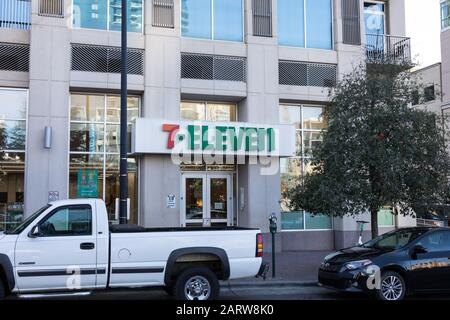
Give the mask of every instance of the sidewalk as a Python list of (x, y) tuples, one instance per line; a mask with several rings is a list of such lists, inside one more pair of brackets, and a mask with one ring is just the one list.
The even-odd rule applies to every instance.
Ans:
[(325, 256), (331, 252), (327, 251), (309, 251), (307, 252), (280, 252), (276, 254), (276, 278), (272, 278), (272, 264), (271, 266), (272, 257), (271, 253), (265, 253), (263, 260), (270, 265), (266, 280), (259, 278), (248, 278), (233, 280), (229, 283), (234, 287), (239, 287), (244, 286), (248, 287), (255, 286), (315, 286), (317, 283), (317, 275), (318, 269)]

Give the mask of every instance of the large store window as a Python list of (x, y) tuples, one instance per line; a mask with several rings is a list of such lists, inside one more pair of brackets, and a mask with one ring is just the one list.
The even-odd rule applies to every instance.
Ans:
[[(73, 19), (72, 23), (74, 28), (82, 28), (120, 31), (121, 27), (121, 0), (73, 0)], [(143, 0), (127, 0), (127, 13), (128, 17), (127, 22), (127, 27), (129, 32), (142, 32), (143, 20)]]
[[(304, 175), (312, 170), (310, 162), (315, 145), (321, 143), (322, 139), (321, 133), (326, 125), (323, 117), (324, 107), (320, 106), (292, 105), (280, 105), (280, 123), (294, 125), (296, 129), (297, 153), (295, 157), (280, 159), (281, 190), (283, 194), (299, 183)], [(282, 199), (281, 206), (281, 222), (283, 230), (319, 230), (332, 228), (332, 220), (330, 216), (326, 215), (313, 215), (304, 211), (291, 211), (288, 206), (287, 199)]]
[[(73, 93), (71, 97), (70, 142), (70, 181), (69, 188), (70, 198), (102, 198), (106, 203), (110, 221), (115, 221), (116, 200), (119, 196), (119, 164), (120, 142), (120, 97), (113, 95), (81, 94)], [(128, 157), (128, 178), (130, 205), (130, 223), (138, 223), (137, 200), (138, 193), (137, 176), (137, 166), (135, 157)], [(129, 124), (138, 117), (140, 106), (140, 97), (128, 96), (128, 118)], [(129, 142), (131, 135), (131, 127), (129, 127)]]
[(12, 229), (20, 223), (23, 217), (24, 197), (24, 181), (26, 138), (26, 122), (27, 116), (28, 94), (27, 90), (0, 88), (0, 230), (8, 230)]
[(450, 28), (450, 0), (441, 0), (441, 5), (440, 3), (441, 11), (441, 29), (443, 30), (449, 28)]
[(243, 0), (181, 0), (181, 32), (183, 37), (199, 38), (216, 40), (239, 41), (243, 41)]
[(209, 121), (214, 121), (231, 122), (236, 121), (236, 113), (237, 111), (236, 104), (230, 103), (202, 102), (182, 101), (180, 108), (180, 118), (184, 120)]
[(279, 45), (325, 49), (332, 49), (333, 45), (332, 26), (332, 0), (278, 0), (278, 29)]

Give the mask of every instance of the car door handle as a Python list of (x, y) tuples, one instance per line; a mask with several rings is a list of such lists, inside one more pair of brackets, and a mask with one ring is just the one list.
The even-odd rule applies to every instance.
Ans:
[(95, 244), (93, 243), (81, 243), (80, 245), (80, 249), (83, 250), (91, 250), (95, 248)]

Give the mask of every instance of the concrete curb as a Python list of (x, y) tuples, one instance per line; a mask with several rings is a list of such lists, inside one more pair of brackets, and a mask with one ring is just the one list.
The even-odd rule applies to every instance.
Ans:
[(231, 288), (237, 288), (272, 287), (317, 287), (318, 285), (317, 281), (307, 281), (277, 280), (268, 280), (264, 281), (229, 281), (231, 282), (225, 281), (221, 281), (221, 287), (224, 288), (231, 286)]

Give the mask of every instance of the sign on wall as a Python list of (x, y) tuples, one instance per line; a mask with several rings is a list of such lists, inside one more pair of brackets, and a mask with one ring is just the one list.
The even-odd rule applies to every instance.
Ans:
[(295, 156), (295, 127), (290, 125), (265, 125), (248, 123), (230, 122), (177, 121), (157, 119), (138, 118), (133, 126), (132, 145), (132, 152), (139, 154), (167, 154), (179, 152), (187, 154), (196, 154), (211, 153), (229, 155), (265, 155), (286, 157)]
[(170, 209), (175, 209), (176, 207), (176, 196), (172, 194), (171, 194), (167, 196), (166, 203), (166, 207)]
[(82, 198), (98, 198), (98, 170), (90, 170), (80, 169), (77, 173), (77, 197)]

